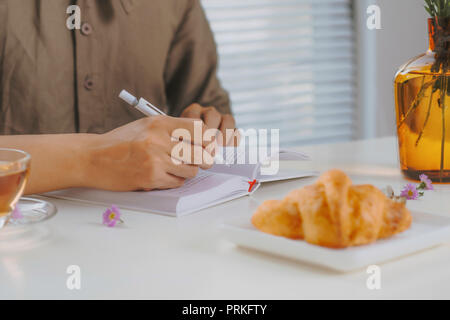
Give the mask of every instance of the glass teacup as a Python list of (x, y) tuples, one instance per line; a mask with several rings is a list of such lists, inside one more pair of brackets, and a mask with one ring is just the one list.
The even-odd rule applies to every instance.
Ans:
[(4, 227), (8, 221), (18, 201), (22, 195), (28, 178), (30, 165), (30, 155), (25, 152), (20, 150), (0, 148), (0, 229)]

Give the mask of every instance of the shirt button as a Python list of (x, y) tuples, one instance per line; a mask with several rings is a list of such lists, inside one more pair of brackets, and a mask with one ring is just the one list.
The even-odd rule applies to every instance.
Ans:
[(83, 23), (81, 27), (81, 33), (86, 36), (90, 35), (91, 34), (93, 30), (92, 26), (88, 23)]
[(84, 85), (85, 89), (89, 90), (89, 91), (93, 89), (94, 88), (94, 84), (93, 80), (89, 77), (86, 77), (85, 82), (84, 80)]

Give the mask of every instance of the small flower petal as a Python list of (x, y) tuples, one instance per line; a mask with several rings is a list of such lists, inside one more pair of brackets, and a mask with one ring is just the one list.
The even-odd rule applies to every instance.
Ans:
[(434, 186), (433, 186), (432, 182), (427, 175), (423, 174), (422, 173), (419, 177), (421, 182), (425, 185), (425, 189), (428, 190), (434, 190)]
[(114, 214), (114, 218), (116, 221), (120, 220), (121, 214), (120, 210), (117, 206), (113, 205), (111, 206), (111, 210)]
[(103, 224), (108, 224), (110, 220), (109, 217), (111, 213), (111, 210), (108, 208), (103, 214)]
[(407, 184), (404, 188), (401, 193), (401, 197), (403, 197), (407, 199), (408, 200), (417, 200), (419, 196), (418, 190), (416, 188), (413, 184)]
[(23, 216), (18, 207), (16, 205), (11, 215), (11, 218), (15, 220), (18, 220), (23, 218)]
[(106, 209), (104, 213), (103, 214), (103, 224), (109, 227), (115, 227), (118, 222), (123, 220), (120, 219), (121, 215), (120, 211), (118, 207), (114, 205), (113, 204), (110, 208)]
[(116, 212), (116, 213), (120, 214), (120, 209), (115, 205), (111, 205), (111, 207), (110, 207), (112, 211)]
[(117, 222), (117, 220), (112, 220), (106, 225), (109, 227), (115, 227)]

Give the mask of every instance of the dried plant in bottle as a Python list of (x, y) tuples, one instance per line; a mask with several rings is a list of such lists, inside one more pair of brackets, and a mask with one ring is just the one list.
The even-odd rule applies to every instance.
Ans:
[[(409, 62), (398, 74), (396, 80), (396, 100), (398, 112), (397, 121), (397, 129), (399, 134), (400, 154), (402, 169), (406, 176), (417, 180), (420, 174), (427, 173), (434, 181), (443, 182), (450, 182), (450, 173), (448, 163), (450, 159), (446, 159), (446, 144), (450, 139), (445, 138), (450, 132), (446, 117), (447, 106), (448, 102), (447, 96), (450, 91), (448, 77), (450, 58), (450, 0), (425, 0), (425, 8), (431, 17), (428, 22), (430, 38), (430, 49), (428, 53)], [(439, 148), (429, 141), (436, 140), (436, 129), (441, 126)], [(406, 129), (411, 132), (411, 138), (407, 137)], [(427, 130), (434, 133), (426, 136)], [(425, 145), (423, 141), (426, 137), (428, 141)], [(439, 112), (439, 125), (436, 116)], [(414, 147), (418, 151), (411, 151)], [(408, 125), (408, 129), (402, 128)], [(421, 158), (416, 160), (412, 157)], [(439, 152), (439, 159), (436, 158)], [(412, 92), (416, 93), (413, 97)]]

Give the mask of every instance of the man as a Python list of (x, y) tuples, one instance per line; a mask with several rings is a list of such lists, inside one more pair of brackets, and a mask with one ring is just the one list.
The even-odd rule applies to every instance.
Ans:
[[(36, 193), (71, 187), (88, 187), (119, 191), (161, 189), (178, 187), (188, 178), (195, 176), (199, 168), (209, 167), (188, 162), (177, 166), (171, 159), (171, 150), (175, 142), (171, 141), (171, 132), (181, 127), (193, 132), (195, 118), (203, 120), (207, 128), (218, 128), (222, 132), (235, 126), (227, 93), (222, 89), (216, 75), (217, 55), (213, 37), (199, 0), (83, 0), (75, 1), (53, 0), (0, 0), (0, 133), (0, 147), (23, 149), (32, 155), (31, 173), (26, 193)], [(116, 97), (123, 88), (149, 100), (171, 116), (147, 118)], [(67, 12), (69, 5), (78, 5), (81, 21), (80, 29), (70, 30), (66, 21), (74, 11)], [(205, 141), (192, 141), (201, 144), (205, 147)]]

